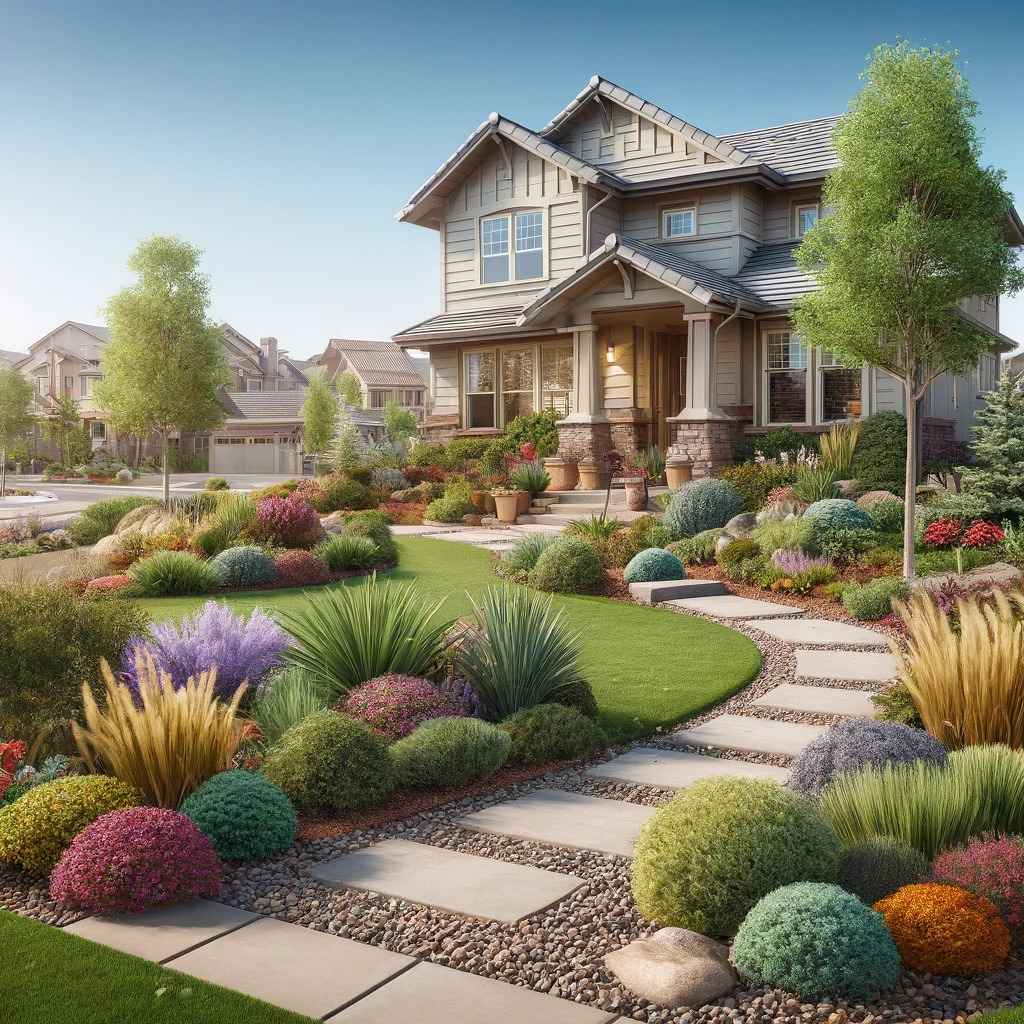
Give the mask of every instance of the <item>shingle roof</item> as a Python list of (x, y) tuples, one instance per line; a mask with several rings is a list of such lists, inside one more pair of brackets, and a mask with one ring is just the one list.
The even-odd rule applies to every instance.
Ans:
[(368, 387), (395, 387), (416, 388), (425, 386), (423, 380), (404, 351), (392, 342), (363, 341), (343, 339), (330, 339), (329, 346), (344, 355), (348, 363)]
[(467, 333), (481, 333), (515, 326), (522, 309), (521, 305), (482, 309), (472, 309), (439, 314), (418, 323), (395, 335), (395, 341), (410, 341), (427, 338), (442, 338), (447, 335), (458, 336)]
[(839, 163), (831, 138), (841, 117), (837, 115), (722, 136), (722, 140), (786, 175), (823, 172), (834, 169)]
[(794, 254), (799, 242), (788, 242), (777, 244), (763, 245), (756, 249), (734, 280), (740, 285), (757, 296), (770, 307), (788, 307), (800, 295), (816, 290), (815, 281), (797, 266)]
[[(269, 392), (225, 392), (220, 396), (229, 421), (245, 420), (254, 422), (283, 421), (293, 421), (298, 425), (303, 422), (302, 411), (306, 396), (306, 388), (291, 391)], [(354, 423), (358, 425), (381, 425), (384, 421), (383, 411), (348, 407)]]
[(27, 353), (6, 350), (0, 350), (0, 363), (10, 366), (23, 360), (29, 357)]

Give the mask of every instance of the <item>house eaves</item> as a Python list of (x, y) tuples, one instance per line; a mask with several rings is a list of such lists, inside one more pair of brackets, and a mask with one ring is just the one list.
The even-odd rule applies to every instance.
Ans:
[(1005, 354), (1016, 350), (1018, 343), (1013, 339), (999, 331), (990, 327), (974, 317), (961, 310), (959, 314), (961, 319), (973, 327), (988, 335), (992, 340), (992, 348), (999, 353)]

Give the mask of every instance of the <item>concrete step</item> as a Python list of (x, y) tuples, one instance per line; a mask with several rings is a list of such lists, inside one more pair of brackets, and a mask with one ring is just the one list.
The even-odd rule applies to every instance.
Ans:
[[(578, 489), (571, 491), (545, 492), (541, 498), (552, 498), (562, 503), (576, 503), (603, 506), (607, 493), (605, 489), (587, 490)], [(625, 489), (620, 486), (612, 488), (608, 504), (625, 505)], [(647, 488), (651, 499), (661, 494), (668, 492), (668, 488), (663, 486)]]
[[(581, 513), (568, 513), (564, 511), (549, 511), (543, 514), (527, 513), (519, 515), (517, 519), (517, 524), (540, 524), (563, 527), (573, 522), (589, 519), (591, 514), (589, 511)], [(624, 509), (609, 508), (608, 518), (625, 524), (647, 513), (633, 512)]]
[(724, 595), (729, 593), (722, 583), (713, 580), (685, 579), (684, 580), (634, 583), (629, 585), (630, 593), (639, 603), (654, 604), (688, 598)]

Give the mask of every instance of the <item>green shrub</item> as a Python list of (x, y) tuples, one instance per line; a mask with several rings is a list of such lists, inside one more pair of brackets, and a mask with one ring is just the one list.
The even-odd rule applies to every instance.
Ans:
[(694, 538), (683, 538), (677, 541), (673, 541), (665, 545), (665, 550), (676, 557), (685, 567), (688, 564), (697, 564), (692, 554)]
[(816, 452), (818, 448), (818, 438), (814, 435), (802, 434), (788, 427), (770, 431), (762, 435), (747, 435), (734, 448), (734, 457), (737, 462), (752, 462), (758, 453), (768, 459), (777, 460), (783, 452), (795, 457), (801, 449), (811, 452)]
[(229, 490), (230, 486), (227, 480), (222, 477), (212, 477), (207, 479), (204, 485), (204, 490), (208, 492), (212, 492)]
[(98, 775), (71, 775), (34, 787), (13, 803), (0, 810), (0, 861), (17, 866), (37, 875), (48, 874), (77, 834), (104, 813), (139, 805), (140, 797), (135, 789), (114, 778)]
[(769, 892), (795, 881), (835, 881), (842, 847), (835, 833), (809, 801), (773, 782), (726, 776), (701, 780), (680, 791), (670, 802), (660, 807), (643, 828), (635, 848), (633, 868), (633, 893), (640, 914), (665, 926), (679, 926), (717, 937), (732, 935), (753, 906)]
[(511, 477), (512, 486), (517, 489), (527, 491), (533, 499), (544, 493), (550, 485), (550, 476), (539, 459), (524, 462), (513, 470)]
[(393, 537), (389, 522), (384, 514), (376, 510), (368, 510), (354, 513), (345, 520), (344, 533), (348, 535), (369, 537), (377, 546), (383, 561), (391, 563), (398, 561), (398, 549)]
[(845, 851), (840, 862), (838, 882), (842, 887), (870, 906), (906, 885), (914, 884), (924, 881), (930, 873), (930, 862), (921, 852), (902, 842), (883, 835), (856, 844)]
[(985, 549), (974, 549), (966, 548), (961, 551), (959, 560), (957, 550), (933, 550), (924, 552), (917, 557), (915, 568), (917, 575), (922, 577), (950, 572), (966, 572), (989, 565), (1001, 560), (1001, 552), (999, 546)]
[(876, 709), (874, 715), (877, 720), (890, 721), (920, 729), (923, 729), (923, 721), (906, 684), (897, 682), (890, 685), (881, 691), (872, 695), (871, 700)]
[(623, 578), (625, 583), (662, 581), (669, 580), (681, 580), (686, 578), (685, 568), (679, 559), (668, 551), (660, 548), (649, 548), (640, 552), (631, 559), (624, 571)]
[(224, 496), (213, 513), (201, 525), (192, 538), (192, 546), (208, 559), (227, 549), (238, 545), (246, 530), (255, 521), (256, 507), (254, 502), (248, 495), (231, 493)]
[(842, 603), (851, 616), (862, 621), (871, 621), (883, 618), (892, 612), (892, 600), (905, 598), (909, 592), (909, 584), (901, 577), (892, 577), (882, 576), (862, 584), (852, 583), (845, 587), (842, 594)]
[(717, 541), (723, 532), (720, 527), (703, 531), (688, 539), (689, 543), (689, 558), (686, 564), (708, 564), (715, 561)]
[(314, 712), (324, 710), (328, 703), (322, 687), (313, 680), (300, 668), (291, 667), (277, 670), (262, 683), (251, 709), (251, 716), (260, 728), (264, 741), (269, 745), (275, 743), (284, 733)]
[(664, 524), (674, 540), (686, 536), (692, 537), (704, 531), (725, 526), (728, 521), (744, 510), (744, 502), (739, 492), (726, 480), (715, 478), (706, 478), (686, 484), (671, 494), (663, 519)]
[(215, 569), (220, 579), (220, 585), (228, 589), (257, 586), (274, 582), (277, 577), (273, 559), (261, 548), (254, 546), (240, 546), (225, 550), (210, 560), (209, 565)]
[(834, 469), (825, 465), (811, 466), (807, 464), (800, 466), (796, 481), (793, 485), (794, 496), (802, 502), (812, 504), (820, 501), (833, 499), (837, 492), (837, 475)]
[(205, 594), (221, 586), (221, 577), (217, 568), (211, 562), (202, 560), (189, 552), (177, 551), (160, 551), (131, 565), (130, 574), (135, 580), (138, 593), (145, 597)]
[(447, 445), (441, 457), (442, 461), (438, 463), (449, 469), (456, 470), (462, 469), (467, 462), (477, 461), (483, 458), (492, 442), (492, 438), (482, 438), (465, 437), (452, 439)]
[(366, 509), (374, 504), (369, 487), (364, 483), (341, 474), (331, 474), (318, 480), (318, 486), (308, 494), (309, 500), (317, 512), (323, 515), (332, 513), (339, 510)]
[(617, 533), (621, 531), (622, 526), (616, 519), (592, 514), (586, 519), (572, 521), (565, 527), (564, 536), (581, 539), (593, 544), (610, 540)]
[(381, 561), (381, 552), (371, 538), (353, 534), (343, 533), (332, 535), (315, 548), (313, 553), (333, 572), (368, 569)]
[(873, 523), (868, 513), (851, 500), (843, 498), (830, 498), (815, 502), (808, 507), (803, 516), (811, 523), (816, 535), (825, 530), (873, 529)]
[(231, 769), (212, 776), (186, 799), (179, 809), (207, 836), (222, 859), (243, 861), (262, 860), (287, 850), (294, 840), (297, 828), (295, 809), (283, 791), (259, 773)]
[(506, 570), (511, 573), (529, 573), (534, 567), (541, 554), (553, 543), (557, 542), (558, 536), (554, 534), (542, 534), (538, 533), (523, 535), (511, 549), (503, 554), (501, 560)]
[(751, 539), (734, 539), (717, 553), (716, 561), (725, 569), (730, 569), (749, 559), (756, 558), (762, 553), (760, 547), (757, 542)]
[(902, 533), (904, 520), (904, 502), (897, 498), (873, 503), (867, 511), (874, 528), (880, 532), (887, 533)]
[(901, 958), (882, 916), (836, 885), (798, 881), (771, 892), (758, 902), (743, 921), (732, 948), (731, 959), (741, 975), (753, 985), (787, 990), (805, 1000), (866, 999), (895, 985), (901, 974)]
[(529, 584), (538, 590), (556, 593), (594, 593), (600, 590), (605, 582), (605, 573), (600, 557), (595, 548), (581, 540), (565, 536), (544, 550), (529, 574)]
[(558, 703), (570, 708), (573, 708), (589, 718), (598, 719), (598, 707), (591, 687), (587, 680), (581, 677), (577, 678), (561, 689), (550, 698), (550, 703)]
[(814, 531), (812, 523), (801, 516), (790, 519), (782, 520), (769, 520), (756, 526), (749, 537), (757, 543), (760, 549), (767, 554), (772, 554), (778, 550), (799, 550), (813, 554), (818, 551), (814, 541)]
[(879, 537), (873, 529), (856, 529), (816, 528), (814, 545), (820, 555), (840, 564), (846, 564), (856, 561), (862, 553), (877, 545)]
[(494, 725), (472, 718), (439, 718), (424, 722), (409, 735), (395, 742), (389, 750), (401, 786), (411, 788), (451, 787), (464, 785), (493, 775), (508, 759), (511, 741), (506, 732)]
[(867, 417), (861, 423), (861, 430), (854, 453), (852, 472), (860, 487), (866, 490), (888, 490), (898, 494), (903, 493), (906, 455), (906, 421), (901, 413), (891, 411), (877, 413)]
[(464, 517), (472, 511), (472, 504), (459, 495), (445, 496), (430, 502), (427, 506), (424, 513), (424, 519), (435, 522), (446, 523), (461, 523)]
[(793, 484), (797, 477), (797, 471), (794, 465), (775, 462), (758, 463), (749, 462), (727, 467), (720, 472), (720, 478), (730, 483), (742, 496), (745, 512), (757, 512), (764, 507), (769, 493), (775, 489)]
[(574, 709), (558, 703), (546, 703), (523, 709), (501, 722), (500, 728), (512, 738), (508, 763), (523, 765), (541, 764), (584, 757), (608, 745), (608, 739), (596, 722)]
[(269, 780), (279, 786), (298, 809), (308, 813), (345, 812), (371, 806), (385, 800), (396, 786), (395, 773), (385, 743), (366, 726), (330, 710), (311, 714), (291, 729), (269, 750), (262, 771)]
[(507, 427), (504, 434), (490, 443), (481, 461), (482, 467), (487, 472), (495, 472), (501, 470), (506, 454), (519, 454), (523, 444), (528, 442), (534, 445), (537, 457), (542, 459), (555, 454), (558, 447), (558, 433), (556, 424), (562, 416), (555, 410), (548, 409), (529, 415), (516, 417)]
[(156, 505), (156, 500), (134, 496), (127, 496), (99, 501), (88, 507), (68, 525), (68, 531), (77, 545), (91, 545), (114, 532), (119, 522), (128, 512), (145, 505)]

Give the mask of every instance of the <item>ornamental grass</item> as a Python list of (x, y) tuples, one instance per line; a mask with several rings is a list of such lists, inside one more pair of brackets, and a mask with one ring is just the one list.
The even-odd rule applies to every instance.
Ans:
[(241, 741), (242, 723), (236, 712), (248, 685), (240, 684), (229, 701), (217, 701), (215, 667), (177, 688), (168, 674), (159, 671), (153, 657), (145, 651), (136, 654), (135, 691), (117, 681), (105, 660), (100, 663), (105, 693), (104, 707), (99, 706), (87, 682), (82, 687), (84, 726), (72, 721), (72, 732), (87, 768), (94, 773), (104, 771), (139, 790), (145, 803), (174, 809), (208, 778), (229, 768)]
[(952, 621), (927, 594), (916, 593), (908, 604), (897, 604), (897, 612), (908, 630), (906, 651), (894, 643), (893, 651), (900, 663), (898, 680), (907, 687), (927, 731), (952, 750), (977, 744), (1002, 743), (1014, 748), (1024, 747), (1024, 594), (996, 592), (984, 600), (956, 600), (957, 630)]

